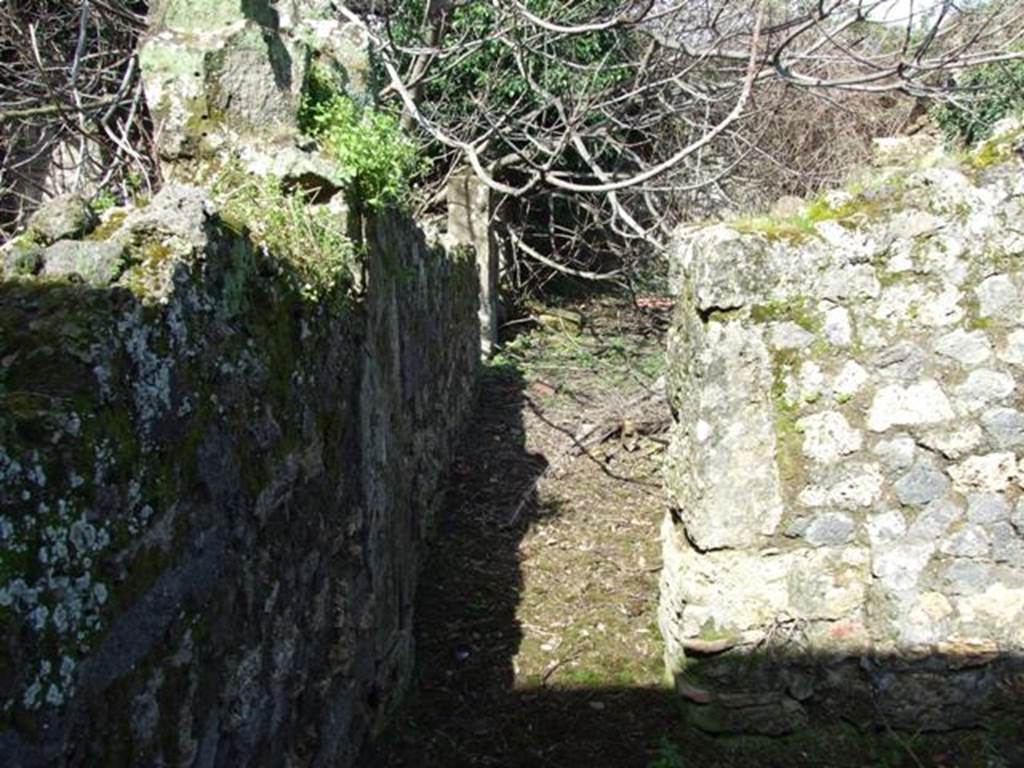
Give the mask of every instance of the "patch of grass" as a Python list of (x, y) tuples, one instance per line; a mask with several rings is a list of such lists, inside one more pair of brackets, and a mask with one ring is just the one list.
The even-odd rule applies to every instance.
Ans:
[(272, 177), (257, 177), (246, 173), (236, 165), (228, 164), (210, 183), (211, 192), (220, 209), (222, 217), (229, 226), (246, 231), (256, 244), (275, 258), (283, 260), (290, 267), (297, 283), (295, 287), (306, 300), (316, 303), (323, 301), (344, 301), (351, 283), (352, 270), (355, 260), (355, 249), (344, 228), (344, 224), (333, 211), (312, 205), (309, 197), (300, 192), (286, 193), (279, 179)]
[(799, 296), (788, 299), (752, 307), (750, 316), (753, 322), (760, 323), (787, 321), (791, 321), (812, 334), (817, 334), (822, 330), (823, 324), (822, 318), (811, 307), (807, 297)]

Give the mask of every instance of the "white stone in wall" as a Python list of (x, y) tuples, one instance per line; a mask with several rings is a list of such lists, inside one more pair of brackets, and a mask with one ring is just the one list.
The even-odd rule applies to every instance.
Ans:
[(1014, 319), (1020, 316), (1020, 299), (1018, 290), (1009, 276), (1002, 274), (992, 276), (986, 279), (979, 284), (976, 290), (979, 308), (979, 316), (983, 318), (994, 317)]
[(946, 458), (952, 460), (958, 460), (971, 453), (981, 445), (984, 438), (982, 430), (975, 422), (950, 428), (930, 430), (922, 435), (919, 439), (922, 446), (939, 452)]
[(973, 456), (948, 469), (949, 474), (953, 481), (955, 490), (964, 494), (972, 492), (997, 492), (1006, 490), (1018, 478), (1018, 469), (1015, 454), (1006, 452), (1000, 452), (979, 456)]
[(826, 385), (825, 375), (820, 365), (810, 360), (801, 364), (798, 381), (800, 400), (806, 403), (813, 403), (819, 399)]
[(975, 622), (987, 625), (994, 633), (1019, 644), (1024, 637), (1024, 588), (1011, 588), (998, 582), (991, 585), (980, 594), (968, 596), (956, 601), (956, 606), (963, 621), (969, 623)]
[(987, 369), (977, 369), (970, 372), (965, 382), (954, 389), (954, 404), (957, 411), (962, 415), (969, 415), (1011, 395), (1015, 388), (1015, 383), (1012, 377), (1004, 373)]
[(873, 454), (879, 457), (886, 468), (892, 471), (904, 470), (910, 467), (913, 463), (915, 452), (915, 444), (913, 439), (905, 435), (901, 435), (888, 440), (879, 441), (872, 450)]
[(794, 558), (788, 578), (789, 604), (803, 619), (836, 621), (855, 613), (864, 603), (870, 568), (870, 555), (866, 549), (857, 547), (843, 547), (805, 552)]
[(837, 411), (829, 411), (805, 417), (797, 422), (798, 429), (804, 433), (803, 450), (811, 459), (820, 463), (831, 463), (844, 456), (854, 453), (861, 448), (863, 440), (860, 431), (853, 429), (843, 415)]
[(883, 432), (894, 426), (908, 426), (939, 423), (953, 418), (954, 414), (948, 399), (937, 381), (931, 379), (907, 386), (891, 385), (878, 390), (869, 412), (867, 422), (868, 429), (875, 432)]
[(837, 400), (848, 400), (856, 395), (867, 381), (869, 377), (865, 369), (855, 361), (850, 360), (845, 363), (833, 383), (832, 388)]
[(919, 322), (927, 326), (936, 327), (947, 326), (958, 322), (963, 319), (966, 313), (960, 302), (963, 297), (962, 293), (952, 285), (946, 285), (939, 293), (927, 293), (917, 310), (917, 318)]
[(884, 480), (879, 464), (851, 464), (844, 468), (845, 478), (829, 487), (827, 498), (829, 504), (841, 509), (851, 510), (870, 506), (879, 498)]
[(912, 589), (916, 586), (921, 575), (935, 551), (935, 545), (928, 543), (918, 543), (916, 544), (898, 544), (886, 547), (876, 547), (872, 553), (872, 573), (882, 584), (888, 590), (900, 592)]
[(988, 535), (982, 527), (977, 525), (970, 525), (957, 532), (942, 542), (940, 546), (940, 551), (945, 554), (960, 557), (977, 558), (989, 556), (991, 548), (991, 542)]
[(773, 349), (802, 349), (814, 342), (815, 336), (794, 322), (786, 322), (773, 324), (770, 333), (770, 344)]
[(1000, 347), (998, 354), (999, 359), (1010, 364), (1020, 366), (1024, 366), (1024, 330), (1017, 329), (1008, 334), (1004, 345)]
[(934, 347), (935, 352), (941, 356), (952, 359), (966, 366), (974, 366), (986, 362), (991, 355), (991, 345), (984, 332), (979, 330), (969, 331), (958, 329), (943, 336), (936, 340)]
[(902, 539), (908, 530), (906, 520), (902, 512), (898, 510), (889, 510), (871, 515), (867, 522), (867, 530), (870, 542), (874, 547), (892, 544)]
[(834, 307), (826, 311), (823, 331), (826, 338), (832, 345), (842, 347), (848, 346), (852, 343), (853, 333), (848, 310), (843, 307)]

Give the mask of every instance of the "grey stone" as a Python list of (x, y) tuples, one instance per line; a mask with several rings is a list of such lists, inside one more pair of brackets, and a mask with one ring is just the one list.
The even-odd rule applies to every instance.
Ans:
[(948, 477), (941, 471), (930, 466), (919, 464), (913, 468), (896, 482), (894, 486), (895, 491), (901, 503), (911, 506), (923, 506), (944, 495), (950, 484)]
[(1024, 537), (1019, 534), (1013, 526), (1005, 522), (1000, 522), (989, 527), (989, 533), (992, 546), (991, 556), (995, 562), (1007, 564), (1013, 568), (1024, 569)]
[(926, 360), (926, 353), (918, 346), (910, 342), (901, 342), (887, 348), (877, 355), (873, 362), (879, 373), (883, 378), (909, 382), (917, 380), (923, 371)]
[(900, 510), (890, 510), (872, 515), (868, 518), (867, 525), (868, 535), (872, 546), (878, 546), (894, 544), (904, 537), (907, 531), (906, 519)]
[(915, 452), (915, 443), (909, 436), (903, 435), (887, 440), (879, 441), (871, 451), (880, 458), (886, 468), (892, 471), (905, 470), (913, 464)]
[(822, 297), (833, 301), (852, 300), (861, 300), (877, 298), (881, 292), (881, 287), (875, 268), (869, 264), (857, 264), (845, 266), (834, 270), (826, 275), (822, 291)]
[(50, 277), (77, 275), (90, 285), (103, 286), (113, 283), (124, 270), (126, 250), (124, 245), (116, 242), (96, 242), (63, 240), (48, 247), (43, 254), (43, 267), (40, 274)]
[(917, 542), (933, 542), (943, 537), (951, 525), (962, 516), (963, 510), (951, 500), (943, 499), (931, 503), (916, 516), (907, 533), (907, 540)]
[(975, 561), (963, 559), (957, 559), (942, 570), (942, 589), (949, 594), (958, 595), (971, 595), (981, 593), (988, 587), (991, 577), (991, 566)]
[(722, 734), (753, 734), (765, 736), (781, 736), (805, 728), (809, 722), (807, 712), (799, 702), (784, 693), (768, 693), (764, 694), (720, 694), (715, 697), (714, 703), (689, 710), (691, 724), (709, 733)]
[(1012, 377), (1004, 373), (987, 369), (978, 369), (970, 372), (966, 381), (955, 389), (956, 405), (963, 412), (972, 413), (994, 402), (1005, 398), (1011, 395), (1015, 388), (1015, 383)]
[(1018, 290), (1008, 275), (1002, 274), (989, 277), (980, 283), (976, 290), (979, 306), (979, 316), (984, 317), (1011, 317), (1020, 311)]
[(97, 225), (98, 220), (85, 199), (75, 194), (67, 194), (55, 197), (43, 203), (30, 219), (27, 228), (28, 235), (40, 245), (48, 245), (63, 239), (85, 236)]
[(855, 526), (852, 518), (848, 515), (840, 513), (824, 513), (813, 518), (804, 532), (804, 539), (813, 546), (839, 546), (847, 543), (852, 539)]
[(971, 525), (957, 532), (942, 542), (939, 550), (945, 554), (959, 557), (978, 558), (987, 556), (991, 548), (991, 543), (984, 529), (976, 525)]
[(789, 321), (773, 324), (770, 333), (770, 344), (775, 349), (802, 349), (814, 342), (815, 336), (794, 322)]
[(1008, 520), (1010, 515), (1010, 508), (1005, 496), (997, 493), (974, 493), (967, 496), (967, 518), (970, 522), (980, 524), (988, 524)]
[(981, 417), (981, 423), (986, 433), (996, 448), (1013, 448), (1024, 444), (1024, 414), (1017, 410), (1009, 408), (997, 408), (986, 411)]
[(988, 360), (992, 353), (991, 344), (982, 330), (968, 331), (958, 329), (941, 337), (935, 342), (933, 347), (936, 353), (944, 357), (950, 358), (966, 366), (972, 366), (980, 364)]

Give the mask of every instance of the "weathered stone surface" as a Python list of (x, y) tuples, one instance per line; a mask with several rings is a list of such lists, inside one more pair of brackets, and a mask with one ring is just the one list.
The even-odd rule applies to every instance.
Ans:
[(932, 542), (940, 540), (950, 528), (953, 523), (961, 518), (963, 511), (957, 504), (950, 500), (944, 499), (931, 503), (917, 515), (910, 527), (906, 539), (912, 542)]
[(1000, 448), (1013, 448), (1024, 444), (1024, 414), (1017, 410), (1008, 408), (995, 408), (984, 413), (981, 417), (981, 424), (995, 447)]
[(917, 380), (923, 371), (926, 360), (926, 353), (917, 345), (911, 342), (900, 342), (887, 348), (877, 355), (873, 362), (880, 375), (885, 378), (911, 382)]
[[(709, 329), (705, 356), (701, 362), (722, 377), (720, 384), (706, 389), (696, 404), (702, 420), (719, 425), (704, 444), (707, 448), (680, 468), (689, 479), (685, 486), (678, 486), (677, 505), (691, 540), (703, 550), (749, 545), (762, 536), (774, 533), (781, 518), (782, 503), (777, 469), (774, 464), (757, 461), (756, 457), (774, 454), (776, 440), (772, 407), (765, 388), (770, 378), (768, 351), (760, 330), (745, 331), (735, 324), (715, 324)], [(730, 515), (720, 515), (721, 509), (730, 509)]]
[[(129, 212), (108, 243), (61, 242), (47, 250), (44, 274), (0, 282), (0, 349), (4, 386), (0, 388), (0, 633), (6, 656), (0, 667), (0, 761), (6, 765), (256, 765), (268, 763), (350, 765), (365, 734), (385, 717), (412, 671), (412, 604), (419, 558), (456, 433), (470, 408), (480, 353), (473, 263), (428, 246), (412, 223), (391, 212), (362, 220), (368, 276), (364, 295), (325, 295), (317, 302), (302, 291), (292, 264), (258, 248), (221, 219), (201, 190), (167, 187), (145, 209)], [(56, 272), (84, 272), (90, 283), (56, 276)], [(111, 255), (83, 266), (81, 254)]]
[(113, 283), (127, 266), (124, 262), (126, 250), (122, 244), (114, 242), (96, 242), (64, 240), (53, 244), (43, 252), (41, 274), (47, 277), (76, 276), (90, 285), (105, 286)]
[(972, 366), (984, 363), (991, 356), (991, 345), (983, 331), (966, 331), (959, 329), (939, 338), (933, 346), (938, 355), (954, 360), (964, 365)]
[(1006, 490), (1018, 476), (1016, 458), (1013, 453), (1000, 452), (979, 456), (973, 456), (956, 465), (949, 467), (948, 471), (956, 490), (961, 493), (980, 492), (997, 492)]
[(90, 233), (99, 221), (84, 198), (74, 194), (67, 194), (52, 198), (43, 203), (30, 219), (26, 230), (28, 237), (40, 245), (44, 246), (63, 239), (80, 237)]
[(843, 347), (849, 346), (852, 342), (853, 336), (849, 313), (844, 307), (835, 307), (825, 312), (824, 333), (826, 338), (832, 345)]
[(896, 494), (902, 504), (914, 506), (922, 506), (942, 496), (951, 483), (944, 472), (925, 464), (919, 464), (904, 475), (893, 485)]
[(956, 387), (954, 391), (956, 408), (962, 414), (971, 414), (980, 410), (991, 404), (1009, 397), (1014, 392), (1015, 384), (1013, 377), (1001, 372), (984, 369), (972, 370), (964, 383)]
[(967, 518), (970, 522), (984, 525), (1008, 520), (1010, 516), (1010, 507), (1004, 495), (996, 493), (974, 493), (967, 496)]
[(916, 447), (913, 439), (908, 436), (901, 436), (886, 440), (880, 440), (871, 451), (879, 457), (886, 468), (892, 471), (897, 471), (907, 469), (913, 464)]
[(968, 455), (982, 444), (984, 437), (981, 427), (973, 423), (949, 428), (939, 428), (927, 431), (920, 438), (921, 445), (942, 454), (946, 459), (957, 460)]
[[(792, 695), (812, 720), (839, 711), (866, 725), (939, 729), (975, 726), (1009, 711), (1024, 694), (1018, 661), (1024, 649), (1024, 500), (1019, 502), (1024, 468), (1016, 451), (1024, 445), (1024, 417), (1017, 401), (1024, 360), (1023, 268), (1012, 255), (1024, 252), (1019, 230), (1024, 182), (1013, 167), (978, 175), (958, 172), (952, 160), (937, 155), (928, 167), (907, 172), (866, 192), (845, 191), (835, 198), (845, 211), (861, 202), (868, 212), (848, 221), (818, 223), (813, 241), (790, 242), (716, 225), (676, 247), (673, 270), (679, 300), (669, 359), (676, 419), (665, 477), (679, 509), (665, 521), (660, 621), (669, 665), (706, 683), (709, 695)], [(717, 477), (730, 486), (771, 476), (766, 497), (777, 525), (763, 526), (752, 500), (717, 487)], [(725, 636), (731, 641), (723, 656), (688, 656), (688, 642)], [(742, 656), (762, 651), (772, 663), (743, 666)], [(708, 316), (729, 309), (728, 335)], [(768, 338), (766, 355), (760, 345), (733, 341)]]
[(834, 410), (805, 417), (797, 422), (797, 426), (804, 434), (803, 447), (804, 453), (814, 461), (828, 464), (857, 451), (861, 448), (863, 440), (861, 433), (853, 429), (842, 414)]
[(948, 399), (937, 381), (929, 380), (907, 386), (891, 385), (880, 389), (876, 395), (867, 417), (867, 427), (874, 432), (883, 432), (894, 426), (909, 426), (933, 424), (951, 419), (954, 415)]
[(833, 388), (837, 401), (843, 402), (851, 399), (859, 393), (868, 379), (868, 375), (865, 369), (854, 361), (847, 361), (837, 376), (833, 384)]
[(814, 546), (838, 546), (848, 543), (852, 538), (855, 526), (852, 518), (848, 515), (840, 513), (826, 513), (817, 516), (810, 523), (805, 531), (804, 536), (808, 543)]
[(794, 322), (785, 322), (772, 325), (770, 333), (770, 344), (773, 349), (802, 349), (814, 342), (815, 336)]
[(1014, 315), (1019, 313), (1020, 307), (1020, 299), (1018, 291), (1011, 278), (1005, 274), (990, 277), (982, 281), (976, 289), (976, 295), (978, 300), (980, 317), (1006, 317), (1011, 320)]

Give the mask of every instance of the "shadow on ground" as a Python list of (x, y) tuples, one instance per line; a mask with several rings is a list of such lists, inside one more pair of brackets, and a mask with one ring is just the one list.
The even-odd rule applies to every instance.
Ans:
[(532, 525), (558, 513), (557, 505), (539, 505), (534, 484), (549, 464), (544, 456), (526, 451), (522, 414), (526, 401), (524, 377), (511, 368), (489, 371), (483, 381), (475, 423), (457, 459), (437, 535), (421, 580), (416, 616), (417, 668), (413, 690), (391, 727), (365, 751), (360, 766), (542, 766), (591, 765), (646, 766), (653, 755), (652, 749), (678, 719), (678, 707), (665, 690), (548, 690), (516, 690), (514, 662), (523, 634), (517, 614), (523, 582), (520, 564), (520, 541)]
[[(827, 715), (832, 724), (787, 737), (762, 738), (714, 736), (697, 727), (702, 708), (682, 702), (670, 687), (656, 685), (656, 676), (622, 677), (622, 684), (611, 684), (607, 668), (592, 676), (585, 666), (568, 674), (558, 661), (541, 673), (525, 659), (537, 641), (538, 627), (524, 625), (525, 578), (535, 567), (536, 552), (546, 543), (535, 531), (578, 522), (580, 499), (573, 501), (576, 518), (564, 521), (558, 516), (569, 513), (549, 490), (538, 496), (537, 481), (561, 458), (548, 450), (532, 451), (525, 416), (536, 412), (536, 382), (510, 367), (486, 371), (474, 423), (456, 461), (431, 554), (421, 578), (416, 613), (417, 665), (411, 692), (389, 728), (364, 749), (359, 768), (450, 768), (504, 766), (511, 768), (590, 768), (710, 768), (732, 766), (851, 768), (856, 766), (1013, 768), (1024, 765), (1024, 742), (1011, 712), (1003, 712), (994, 728), (927, 736), (855, 728), (843, 713), (810, 712), (812, 722)], [(595, 589), (607, 590), (607, 582), (558, 590), (550, 580), (540, 582), (566, 613), (586, 614), (572, 601), (587, 602)], [(954, 670), (963, 664), (953, 659), (934, 659), (936, 669)], [(579, 570), (570, 573), (568, 559), (562, 582), (579, 580)], [(537, 582), (532, 581), (529, 600), (536, 600)], [(950, 686), (957, 673), (950, 671), (945, 679)], [(549, 556), (547, 569), (561, 560)], [(635, 513), (624, 507), (621, 518)]]

